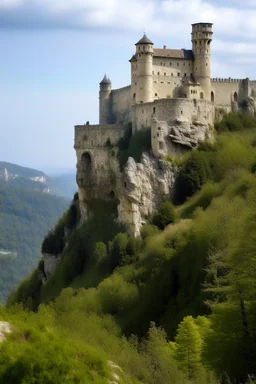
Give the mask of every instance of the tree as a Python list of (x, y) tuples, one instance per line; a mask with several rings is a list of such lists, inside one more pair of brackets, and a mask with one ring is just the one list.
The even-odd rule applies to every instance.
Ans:
[(97, 242), (95, 245), (93, 253), (93, 260), (97, 263), (99, 263), (107, 257), (107, 249), (106, 245), (102, 242)]
[(187, 197), (191, 197), (195, 192), (199, 190), (206, 181), (211, 178), (211, 170), (209, 162), (207, 156), (202, 152), (196, 151), (192, 151), (192, 153), (181, 167), (178, 176), (176, 180), (175, 191), (176, 199), (177, 203), (183, 203)]
[(175, 352), (176, 352), (175, 356), (182, 371), (186, 373), (187, 377), (190, 379), (196, 376), (196, 375), (202, 366), (201, 363), (201, 357), (203, 342), (198, 327), (195, 322), (192, 316), (186, 316), (183, 320), (179, 325), (177, 333), (175, 340), (176, 345)]
[(173, 205), (170, 201), (168, 201), (161, 203), (161, 204), (158, 211), (153, 215), (152, 222), (155, 225), (160, 229), (164, 229), (167, 225), (175, 222), (175, 209)]

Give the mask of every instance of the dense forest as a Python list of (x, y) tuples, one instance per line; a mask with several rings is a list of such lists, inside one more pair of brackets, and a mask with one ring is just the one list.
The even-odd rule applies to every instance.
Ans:
[(3, 303), (17, 284), (34, 269), (40, 258), (40, 248), (42, 240), (48, 229), (56, 223), (58, 218), (66, 208), (69, 202), (66, 199), (27, 189), (15, 188), (6, 183), (0, 183), (0, 260), (0, 303)]
[(42, 261), (30, 277), (25, 279), (9, 299), (7, 307), (1, 307), (0, 319), (11, 324), (12, 332), (0, 346), (0, 383), (106, 383), (189, 384), (218, 384), (255, 383), (256, 365), (256, 213), (256, 118), (240, 114), (228, 114), (215, 125), (215, 143), (204, 143), (186, 155), (165, 159), (178, 165), (178, 171), (174, 194), (170, 200), (163, 201), (141, 230), (141, 238), (130, 237), (116, 221), (116, 202), (91, 201), (89, 207), (90, 213), (88, 221), (76, 228), (79, 215), (75, 197), (68, 210), (61, 218), (54, 229), (47, 234), (42, 244), (42, 250), (49, 253), (62, 252), (62, 259), (49, 280), (43, 284), (39, 272), (44, 271)]

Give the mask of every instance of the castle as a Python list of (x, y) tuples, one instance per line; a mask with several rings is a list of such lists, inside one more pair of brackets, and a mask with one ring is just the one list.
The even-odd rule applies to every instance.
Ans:
[[(130, 60), (131, 68), (131, 84), (126, 87), (113, 90), (110, 79), (105, 75), (100, 83), (99, 100), (99, 125), (84, 125), (75, 127), (75, 147), (77, 158), (77, 180), (82, 216), (87, 217), (87, 201), (93, 198), (109, 199), (115, 197), (119, 199), (119, 219), (127, 224), (133, 234), (139, 234), (141, 222), (155, 209), (159, 200), (172, 192), (174, 170), (167, 167), (164, 160), (168, 154), (179, 154), (198, 145), (199, 141), (212, 140), (212, 125), (218, 110), (237, 111), (242, 104), (246, 104), (251, 112), (254, 113), (254, 101), (251, 96), (256, 93), (256, 82), (248, 79), (211, 78), (211, 61), (212, 23), (192, 23), (192, 50), (161, 48), (155, 48), (153, 43), (145, 34), (135, 45), (137, 50)], [(128, 122), (132, 122), (132, 132), (151, 126), (151, 137), (152, 157), (150, 161), (144, 157), (141, 164), (137, 164), (130, 158), (124, 171), (120, 173), (119, 164), (116, 158), (117, 150), (114, 146), (124, 134), (124, 125)], [(139, 187), (142, 179), (148, 186), (148, 192)], [(111, 150), (106, 143), (111, 143)]]

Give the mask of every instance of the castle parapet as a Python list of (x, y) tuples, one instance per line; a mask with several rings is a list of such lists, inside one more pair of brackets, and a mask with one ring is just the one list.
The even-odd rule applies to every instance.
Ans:
[(214, 82), (222, 82), (235, 83), (239, 83), (243, 81), (243, 79), (235, 79), (228, 77), (230, 78), (211, 78), (211, 81)]
[(78, 149), (101, 148), (106, 147), (109, 145), (114, 144), (123, 136), (123, 131), (124, 129), (122, 125), (116, 124), (102, 124), (100, 125), (79, 125), (75, 126), (75, 139), (74, 148)]

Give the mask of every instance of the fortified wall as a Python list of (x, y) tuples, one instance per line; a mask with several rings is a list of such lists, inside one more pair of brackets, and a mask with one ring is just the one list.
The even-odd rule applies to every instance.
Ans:
[(131, 105), (132, 107), (131, 98), (131, 86), (128, 86), (123, 88), (117, 89), (112, 91), (111, 96), (111, 105), (113, 122), (120, 124), (123, 124), (127, 122), (132, 120), (131, 111)]
[(111, 199), (116, 197), (117, 183), (117, 179), (119, 172), (119, 164), (116, 157), (115, 150), (110, 147), (117, 144), (118, 140), (123, 136), (124, 131), (122, 126), (117, 124), (109, 125), (89, 125), (75, 126), (75, 143), (74, 147), (76, 151), (77, 159), (77, 172), (76, 179), (78, 187), (79, 199), (81, 203), (81, 211), (83, 219), (87, 217), (87, 201), (93, 198)]
[(164, 99), (156, 100), (152, 103), (134, 104), (132, 108), (133, 113), (132, 118), (134, 130), (138, 130), (151, 126), (151, 122), (152, 118), (155, 118), (166, 121), (170, 125), (177, 120), (192, 123), (195, 121), (200, 121), (204, 123), (213, 124), (214, 116), (214, 107), (213, 103), (205, 100), (193, 100), (178, 98), (180, 99)]

